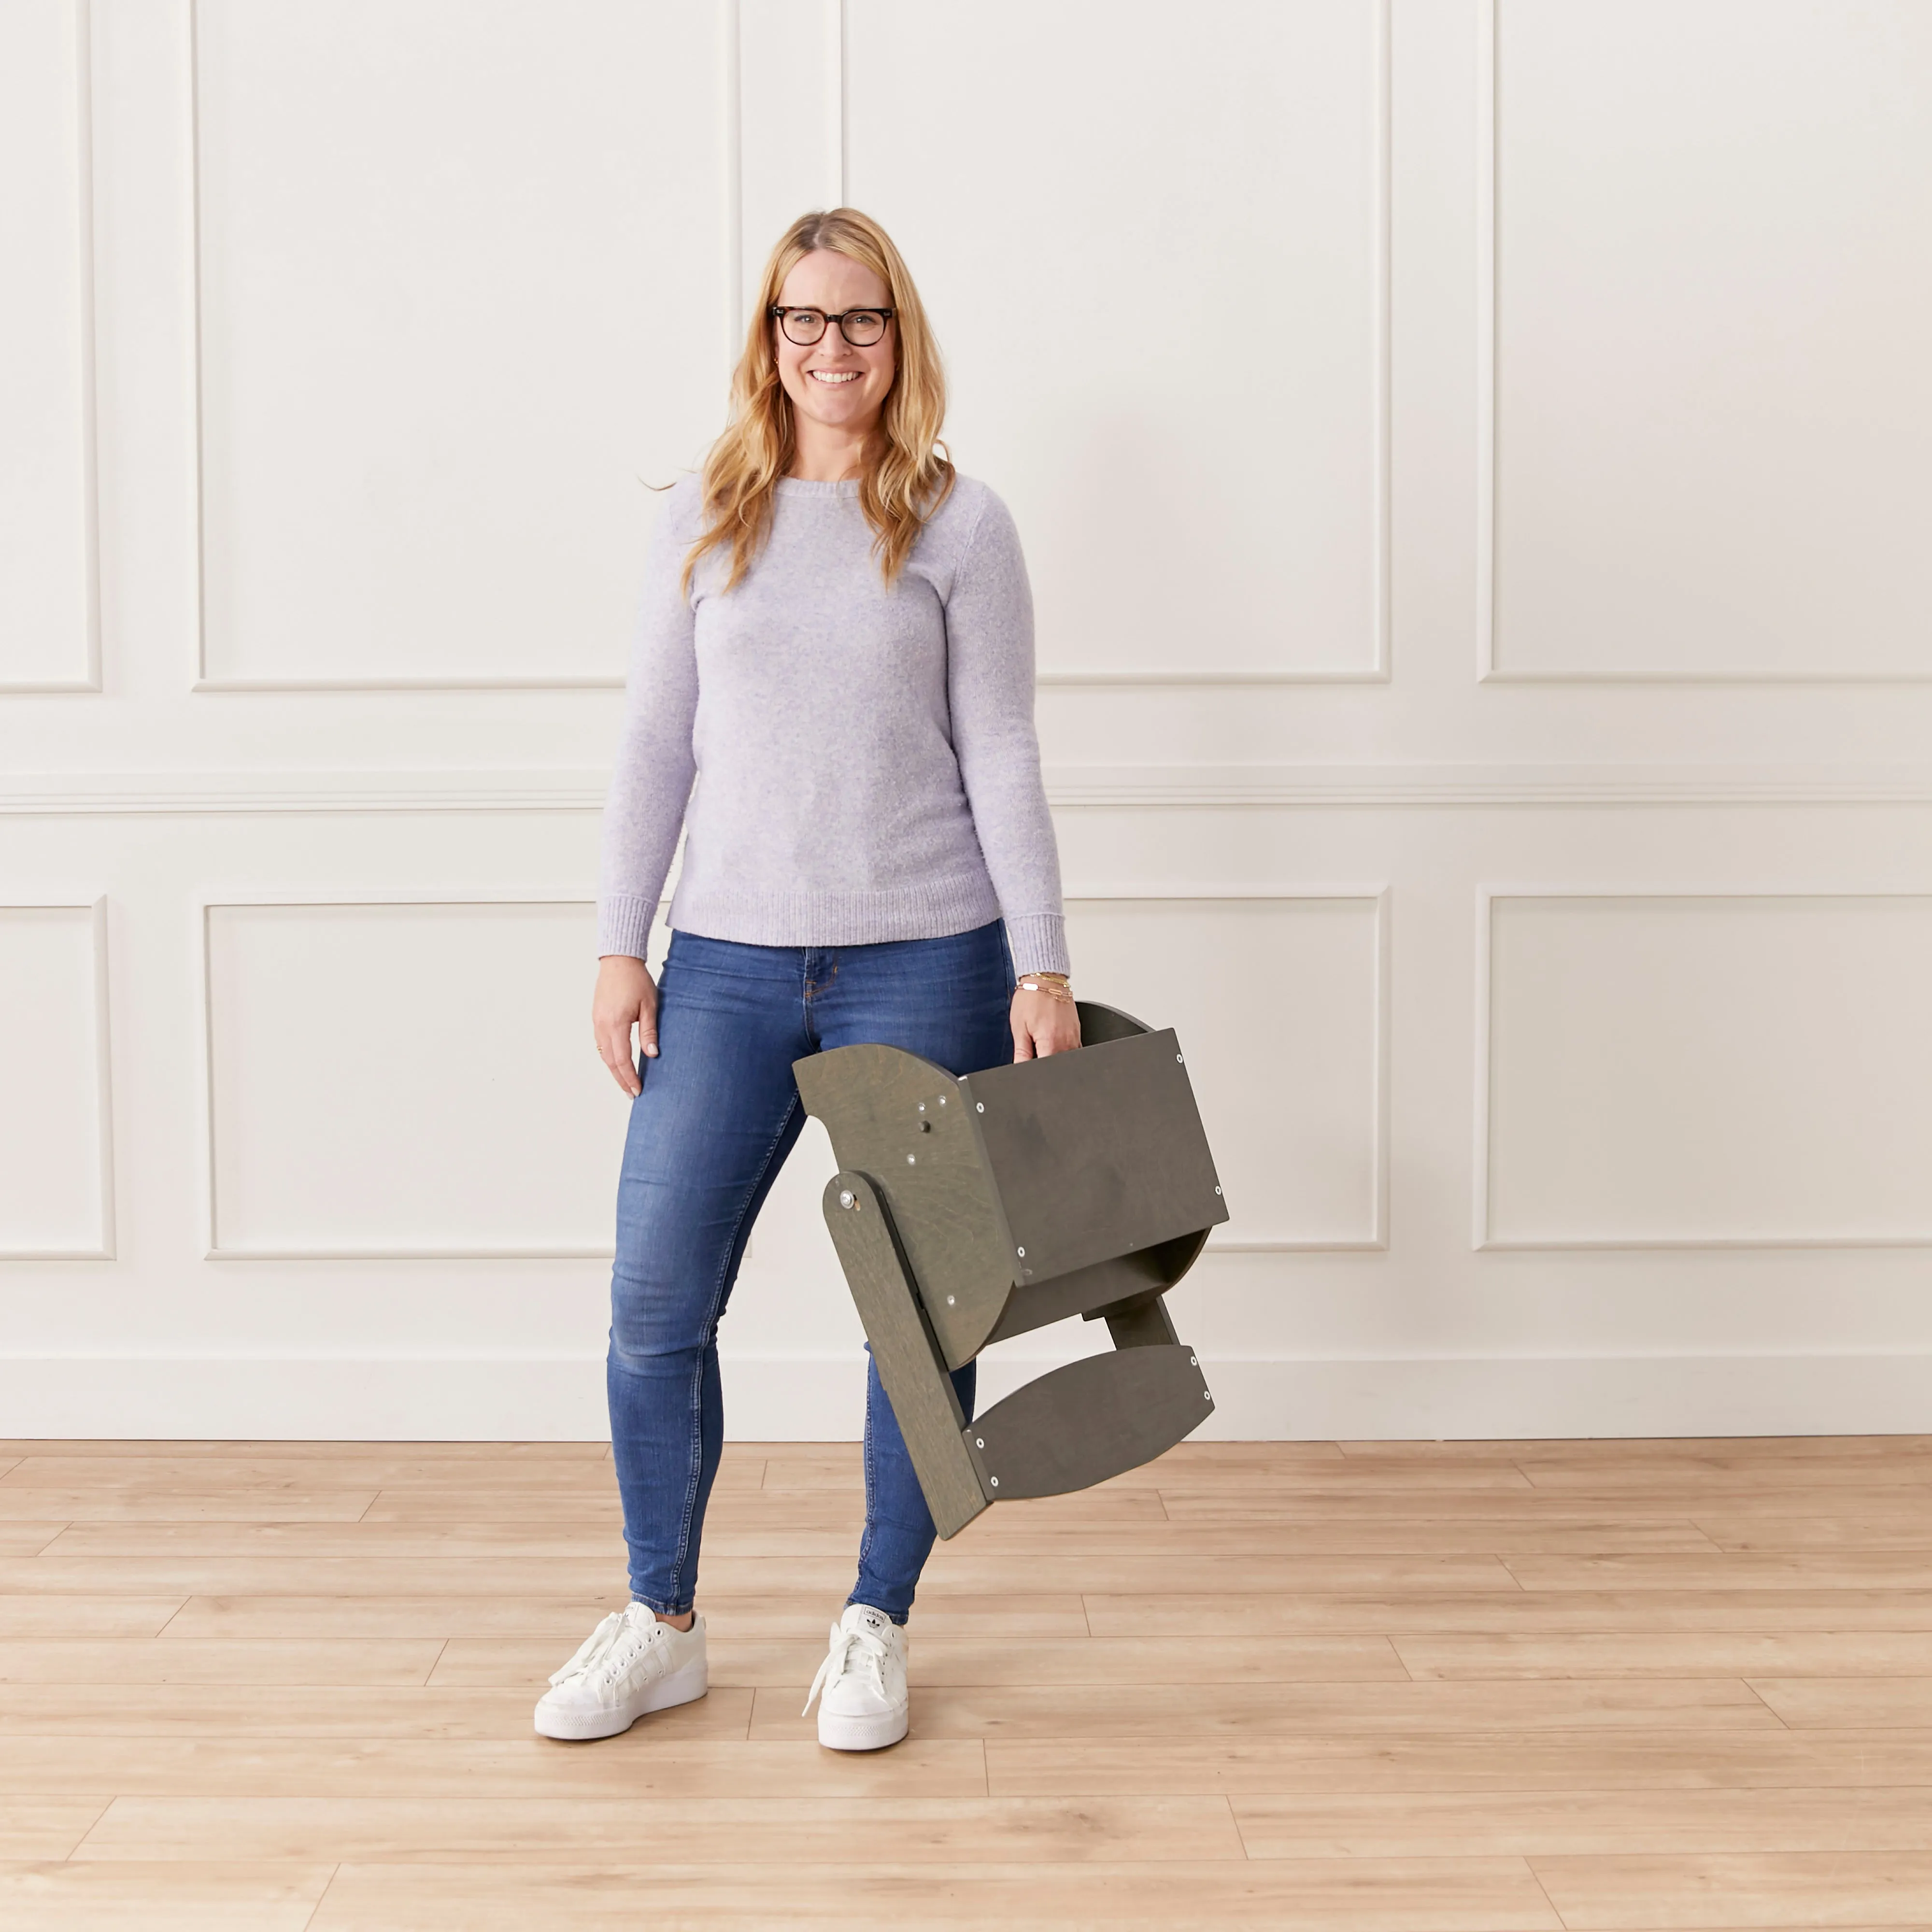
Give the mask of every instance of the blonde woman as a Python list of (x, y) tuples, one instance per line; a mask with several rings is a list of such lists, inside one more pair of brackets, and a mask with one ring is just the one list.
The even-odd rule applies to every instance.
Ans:
[[(600, 1054), (632, 1101), (619, 1192), (607, 1391), (634, 1601), (601, 1622), (537, 1705), (536, 1729), (552, 1738), (602, 1738), (706, 1690), (705, 1628), (694, 1604), (700, 1534), (724, 1433), (716, 1336), (755, 1215), (803, 1123), (791, 1064), (810, 1052), (862, 1041), (895, 1044), (960, 1073), (1076, 1047), (1056, 849), (1038, 768), (1030, 593), (1016, 531), (1000, 500), (938, 452), (945, 393), (938, 352), (907, 268), (884, 230), (853, 208), (802, 217), (772, 252), (734, 384), (732, 416), (701, 472), (673, 485), (652, 542), (602, 839), (594, 1033)], [(850, 1750), (890, 1745), (908, 1729), (904, 1625), (935, 1530), (874, 1366), (869, 1368), (864, 1448), (866, 1516), (855, 1583), (814, 1685), (821, 1744)], [(682, 824), (686, 839), (660, 984), (646, 970), (646, 936)], [(953, 1378), (970, 1418), (974, 1378), (970, 1364)]]

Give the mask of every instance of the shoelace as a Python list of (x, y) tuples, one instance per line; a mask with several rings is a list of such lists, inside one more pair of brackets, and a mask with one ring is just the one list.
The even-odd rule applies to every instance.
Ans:
[(881, 1700), (886, 1696), (882, 1666), (887, 1652), (885, 1641), (862, 1626), (845, 1630), (835, 1624), (830, 1630), (830, 1649), (815, 1676), (801, 1715), (808, 1714), (822, 1689), (834, 1685), (850, 1664), (856, 1648)]
[[(599, 1624), (569, 1660), (550, 1677), (549, 1682), (555, 1687), (580, 1672), (588, 1673), (607, 1661), (627, 1633), (635, 1628), (623, 1612), (610, 1613)], [(639, 1640), (646, 1644), (650, 1640), (648, 1634)]]

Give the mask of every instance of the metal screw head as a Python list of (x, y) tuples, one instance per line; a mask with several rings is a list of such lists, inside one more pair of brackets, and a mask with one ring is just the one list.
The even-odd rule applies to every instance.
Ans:
[(838, 1204), (842, 1209), (849, 1210), (854, 1208), (856, 1204), (856, 1197), (850, 1190), (841, 1190), (838, 1198)]

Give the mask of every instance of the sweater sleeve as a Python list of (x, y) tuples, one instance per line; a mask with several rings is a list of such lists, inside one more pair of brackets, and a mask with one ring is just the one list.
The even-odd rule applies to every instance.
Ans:
[(661, 512), (648, 545), (630, 655), (623, 715), (602, 825), (597, 912), (598, 955), (625, 954), (643, 958), (695, 776), (693, 730), (698, 693), (692, 605), (678, 586), (684, 556), (694, 536), (699, 485), (694, 477), (680, 480)]
[(962, 558), (946, 603), (949, 698), (954, 748), (983, 856), (1000, 905), (1017, 972), (1070, 971), (1057, 847), (1041, 775), (1034, 718), (1034, 641), (1030, 592), (1017, 531), (1004, 502), (988, 490)]

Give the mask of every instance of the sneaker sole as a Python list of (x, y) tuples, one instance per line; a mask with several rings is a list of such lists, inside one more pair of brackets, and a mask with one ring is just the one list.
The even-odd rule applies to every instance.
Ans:
[(860, 1717), (828, 1714), (821, 1709), (818, 1723), (818, 1741), (822, 1747), (848, 1751), (874, 1750), (896, 1743), (906, 1736), (909, 1726), (909, 1706), (896, 1711)]
[(634, 1700), (608, 1710), (574, 1714), (537, 1713), (535, 1726), (537, 1734), (560, 1741), (575, 1742), (592, 1741), (622, 1733), (644, 1714), (694, 1701), (708, 1694), (708, 1670), (706, 1660), (700, 1659), (650, 1683)]

